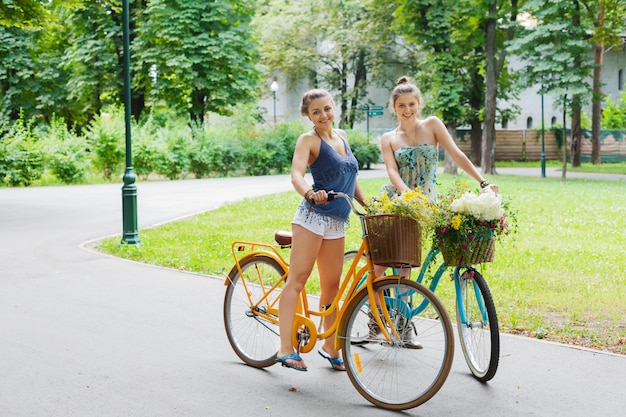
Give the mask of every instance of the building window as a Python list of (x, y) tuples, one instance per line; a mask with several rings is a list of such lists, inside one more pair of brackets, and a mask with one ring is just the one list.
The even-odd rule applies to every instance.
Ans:
[(533, 127), (533, 119), (532, 117), (528, 117), (527, 120), (527, 128), (529, 129)]
[(502, 129), (508, 129), (508, 119), (504, 118), (502, 120)]
[(624, 89), (624, 70), (622, 69), (621, 68), (618, 72), (618, 90), (621, 91)]
[(557, 123), (557, 119), (554, 115), (551, 119), (551, 126), (554, 127)]

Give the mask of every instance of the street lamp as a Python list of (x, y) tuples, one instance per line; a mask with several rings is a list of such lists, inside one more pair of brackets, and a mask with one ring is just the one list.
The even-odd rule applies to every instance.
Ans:
[(273, 107), (274, 115), (273, 113), (274, 119), (274, 126), (276, 123), (276, 93), (278, 89), (278, 84), (276, 80), (273, 80), (271, 84), (270, 88), (273, 94)]
[(546, 165), (545, 144), (545, 137), (544, 114), (544, 101), (543, 84), (541, 90), (541, 177), (544, 178), (546, 177)]
[(122, 197), (123, 231), (122, 242), (132, 245), (137, 245), (141, 242), (138, 235), (137, 218), (137, 188), (135, 184), (136, 177), (132, 165), (131, 113), (130, 63), (130, 52), (129, 7), (129, 0), (123, 0), (123, 52), (124, 58), (123, 62), (124, 86), (125, 120), (126, 144), (126, 168), (123, 177)]

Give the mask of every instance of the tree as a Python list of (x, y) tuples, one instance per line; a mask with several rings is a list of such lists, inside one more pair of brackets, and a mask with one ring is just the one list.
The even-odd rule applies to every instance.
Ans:
[(518, 0), (507, 1), (487, 0), (487, 16), (485, 23), (485, 99), (482, 146), (482, 173), (495, 174), (495, 129), (498, 89), (498, 80), (504, 67), (507, 51), (505, 40), (498, 36), (497, 27), (502, 15), (508, 14), (508, 29), (506, 33), (506, 40), (509, 41), (513, 39), (518, 10)]
[(603, 56), (606, 49), (615, 46), (621, 45), (623, 41), (619, 35), (622, 34), (626, 25), (626, 3), (622, 0), (580, 0), (586, 12), (586, 16), (593, 25), (593, 31), (590, 40), (593, 46), (594, 58), (593, 83), (592, 110), (592, 161), (595, 165), (601, 162), (600, 151), (600, 137), (602, 105), (603, 94), (602, 93), (602, 76)]
[(231, 114), (233, 106), (256, 100), (259, 71), (257, 67), (258, 55), (255, 41), (251, 36), (250, 22), (255, 10), (253, 1), (239, 0), (153, 0), (147, 4), (133, 48), (137, 62), (135, 68), (138, 86), (148, 92), (146, 96), (153, 107), (165, 103), (172, 108), (187, 111), (193, 123), (202, 123), (207, 112)]
[(30, 29), (40, 27), (46, 20), (48, 12), (44, 4), (38, 0), (14, 0), (10, 1), (4, 1), (0, 2), (0, 26), (5, 26), (10, 27), (12, 26), (24, 29)]
[(73, 120), (81, 126), (86, 125), (105, 105), (123, 103), (122, 59), (122, 30), (121, 17), (122, 10), (119, 0), (97, 0), (88, 3), (66, 15), (65, 19), (68, 24), (66, 46), (63, 51), (63, 63), (60, 68), (68, 72), (68, 100), (80, 104), (80, 112), (73, 116)]
[[(400, 32), (407, 42), (419, 48), (415, 66), (421, 86), (428, 95), (428, 109), (442, 117), (455, 138), (456, 125), (471, 125), (472, 151), (470, 157), (476, 165), (481, 165), (481, 146), (482, 136), (481, 117), (485, 103), (485, 17), (484, 2), (475, 0), (464, 0), (460, 1), (440, 0), (436, 1), (424, 0), (409, 1), (401, 0), (396, 3), (398, 7), (395, 13)], [(515, 93), (514, 85), (510, 83), (511, 77), (503, 63), (501, 71), (502, 76), (498, 78), (499, 88), (499, 99)], [(509, 116), (516, 111), (514, 107), (510, 109), (498, 109)], [(447, 162), (446, 167), (447, 172), (454, 172), (455, 168)]]
[(263, 63), (270, 73), (282, 72), (291, 80), (309, 80), (312, 85), (322, 87), (334, 92), (339, 92), (337, 98), (341, 111), (340, 128), (352, 128), (356, 120), (362, 117), (361, 105), (365, 100), (369, 83), (368, 75), (374, 71), (378, 61), (374, 62), (372, 50), (381, 44), (369, 25), (381, 26), (370, 18), (371, 12), (364, 1), (358, 0), (343, 1), (335, 0), (326, 0), (314, 2), (287, 2), (280, 0), (271, 0), (266, 3), (255, 20), (255, 25), (260, 34)]
[[(581, 137), (580, 114), (582, 105), (589, 100), (590, 92), (587, 78), (591, 76), (592, 63), (584, 58), (588, 53), (587, 32), (580, 18), (580, 2), (576, 0), (569, 2), (563, 2), (556, 0), (530, 0), (523, 11), (537, 20), (536, 26), (521, 30), (516, 39), (510, 44), (511, 52), (519, 56), (526, 64), (523, 69), (523, 81), (526, 86), (541, 84), (540, 94), (553, 94), (564, 108), (571, 109), (572, 115), (572, 131), (579, 142)], [(574, 140), (574, 146), (579, 148)]]

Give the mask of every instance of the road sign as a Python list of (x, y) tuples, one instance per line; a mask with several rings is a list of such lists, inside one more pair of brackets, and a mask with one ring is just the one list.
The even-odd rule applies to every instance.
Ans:
[(368, 116), (382, 116), (383, 114), (383, 112), (381, 111), (370, 111), (369, 113), (368, 111)]
[(383, 106), (372, 106), (371, 105), (370, 110), (375, 111), (379, 111), (383, 110)]

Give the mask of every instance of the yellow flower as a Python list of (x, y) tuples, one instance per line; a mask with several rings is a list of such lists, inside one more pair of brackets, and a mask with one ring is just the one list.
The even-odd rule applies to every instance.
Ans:
[(453, 229), (458, 230), (459, 230), (463, 221), (464, 217), (464, 216), (460, 214), (456, 214), (458, 215), (453, 216), (451, 220), (451, 225)]

